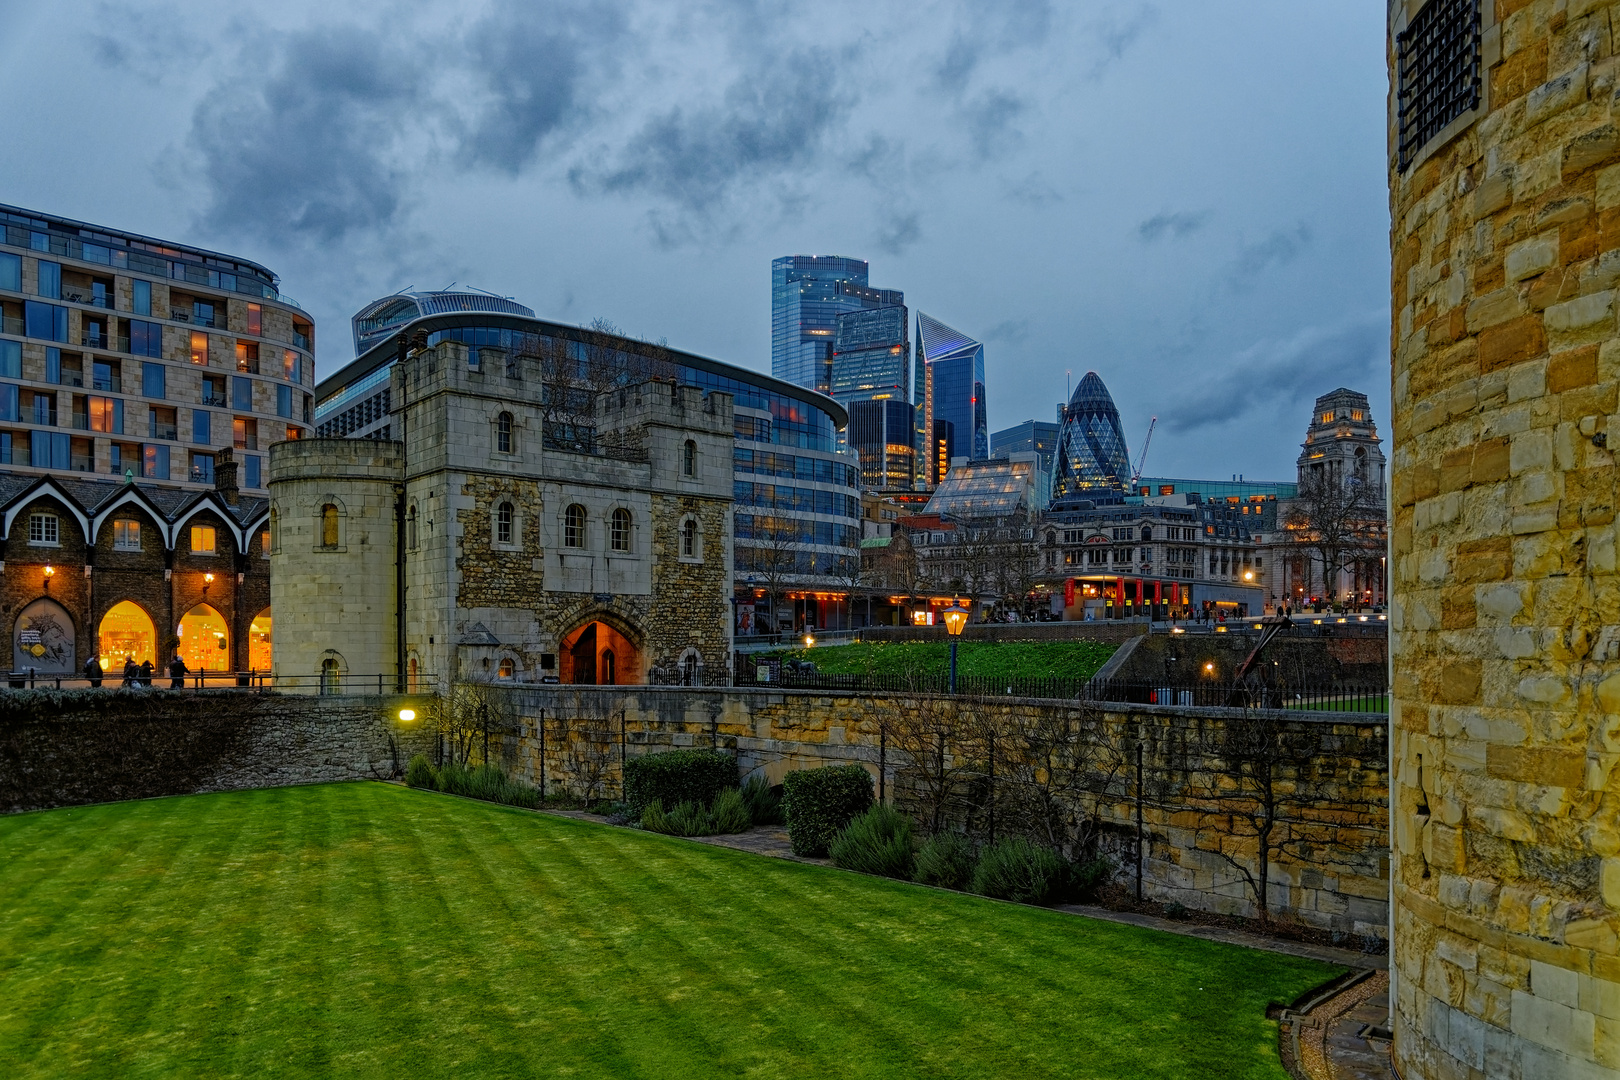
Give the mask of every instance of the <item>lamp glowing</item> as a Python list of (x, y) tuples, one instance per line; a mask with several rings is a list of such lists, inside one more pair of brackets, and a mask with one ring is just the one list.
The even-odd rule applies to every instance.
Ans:
[(1207, 662), (1204, 666), (1206, 673), (1214, 673), (1214, 666), (1212, 662)]
[(804, 646), (807, 648), (813, 647), (815, 644), (814, 636), (810, 634), (806, 634), (803, 640)]
[(214, 574), (210, 573), (206, 573), (204, 578), (205, 583), (210, 584), (214, 581)]
[(1245, 581), (1252, 581), (1254, 577), (1253, 571), (1245, 571), (1244, 575)]
[(42, 581), (44, 591), (48, 593), (52, 577), (54, 576), (54, 567), (50, 565), (46, 565), (43, 570), (43, 577)]
[(416, 714), (414, 710), (409, 708), (402, 708), (398, 714), (398, 718), (401, 722), (406, 723), (413, 722), (416, 718)]
[(963, 632), (970, 613), (967, 609), (956, 603), (942, 612), (949, 634), (954, 637), (959, 635)]

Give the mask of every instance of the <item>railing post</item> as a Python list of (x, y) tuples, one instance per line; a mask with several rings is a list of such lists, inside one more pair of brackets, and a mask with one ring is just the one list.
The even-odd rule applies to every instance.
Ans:
[(1139, 741), (1136, 748), (1135, 817), (1136, 835), (1135, 868), (1135, 886), (1134, 891), (1135, 899), (1139, 904), (1142, 900), (1143, 882), (1144, 833), (1143, 826), (1143, 744)]
[(546, 778), (545, 766), (546, 744), (545, 730), (546, 724), (545, 711), (542, 707), (539, 711), (538, 725), (539, 729), (539, 753), (540, 757), (539, 770), (539, 788), (542, 802), (545, 798)]

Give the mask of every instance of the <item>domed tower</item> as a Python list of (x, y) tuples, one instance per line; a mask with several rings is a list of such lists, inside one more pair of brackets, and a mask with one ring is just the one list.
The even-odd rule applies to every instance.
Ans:
[(1299, 482), (1303, 485), (1316, 481), (1330, 480), (1340, 484), (1358, 483), (1368, 491), (1368, 500), (1383, 504), (1385, 460), (1367, 396), (1344, 387), (1316, 399), (1314, 411), (1297, 464)]
[(1125, 493), (1131, 475), (1128, 454), (1119, 413), (1106, 387), (1095, 371), (1087, 372), (1076, 388), (1065, 410), (1054, 461), (1052, 488), (1054, 504), (1084, 500), (1095, 502), (1118, 502)]
[(1388, 44), (1393, 343), (1392, 430), (1391, 791), (1394, 1050), (1405, 1080), (1485, 1076), (1499, 1079), (1620, 1076), (1620, 580), (1616, 576), (1614, 432), (1620, 362), (1616, 285), (1620, 282), (1620, 121), (1616, 115), (1615, 3), (1562, 0), (1390, 0)]

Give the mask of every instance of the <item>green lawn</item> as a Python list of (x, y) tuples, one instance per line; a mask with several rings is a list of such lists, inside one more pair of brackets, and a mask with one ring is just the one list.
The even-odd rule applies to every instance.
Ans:
[[(1044, 642), (982, 642), (964, 641), (959, 643), (958, 672), (963, 677), (1009, 678), (1064, 678), (1080, 680), (1091, 678), (1115, 652), (1118, 645), (1088, 641)], [(919, 674), (944, 675), (948, 673), (949, 647), (947, 642), (865, 642), (792, 650), (782, 655), (815, 662), (819, 672), (838, 674)]]
[(0, 1076), (17, 1077), (530, 1077), (1282, 1077), (1266, 1002), (1291, 999), (1338, 972), (1317, 963), (718, 849), (690, 842), (368, 782), (163, 799), (0, 818)]

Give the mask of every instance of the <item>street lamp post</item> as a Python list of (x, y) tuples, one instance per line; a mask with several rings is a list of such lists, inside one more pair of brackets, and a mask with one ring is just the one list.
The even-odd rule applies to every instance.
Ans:
[(942, 612), (950, 639), (949, 694), (956, 694), (957, 669), (957, 654), (958, 640), (968, 620), (969, 611), (957, 602)]

